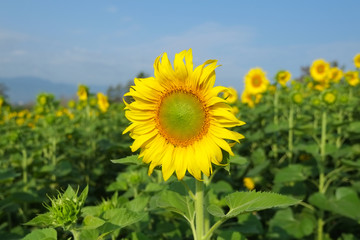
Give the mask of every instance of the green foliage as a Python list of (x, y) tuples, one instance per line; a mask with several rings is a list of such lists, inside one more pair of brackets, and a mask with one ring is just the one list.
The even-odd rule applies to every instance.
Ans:
[[(112, 104), (106, 113), (100, 112), (94, 95), (87, 88), (88, 100), (68, 102), (68, 107), (63, 106), (50, 93), (39, 94), (33, 109), (16, 109), (5, 101), (0, 104), (0, 239), (124, 239), (192, 239), (195, 222), (195, 180), (187, 175), (179, 182), (174, 176), (164, 183), (159, 166), (149, 177), (148, 167), (129, 147), (132, 141), (123, 131), (129, 124), (124, 115), (122, 100)], [(232, 106), (240, 109), (236, 116), (248, 124), (234, 129), (246, 137), (232, 148), (236, 156), (230, 156), (224, 151), (223, 166), (214, 166), (212, 176), (204, 179), (205, 189), (205, 214), (209, 219), (209, 228), (216, 225), (210, 239), (315, 239), (318, 235), (318, 222), (323, 221), (323, 239), (354, 240), (360, 236), (359, 223), (360, 195), (360, 135), (359, 86), (351, 87), (346, 82), (330, 83), (326, 92), (336, 91), (335, 103), (326, 103), (322, 92), (308, 87), (315, 82), (308, 76), (301, 82), (291, 83), (286, 87), (277, 86), (275, 92), (267, 91), (253, 109), (238, 101)], [(120, 86), (114, 93), (113, 101), (117, 101), (126, 87)], [(244, 181), (245, 177), (253, 183), (255, 190), (247, 191), (248, 186)], [(73, 190), (69, 185), (84, 188), (82, 193)], [(290, 99), (296, 95), (301, 102)], [(67, 189), (60, 193), (56, 190)], [(56, 196), (49, 199), (45, 196)]]

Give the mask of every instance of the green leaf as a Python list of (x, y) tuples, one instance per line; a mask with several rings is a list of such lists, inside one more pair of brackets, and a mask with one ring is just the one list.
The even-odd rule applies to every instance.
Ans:
[(353, 121), (355, 122), (351, 122), (348, 127), (349, 132), (358, 133), (360, 133), (360, 121)]
[(285, 207), (299, 203), (301, 201), (290, 197), (286, 196), (275, 193), (265, 192), (257, 192), (253, 191), (251, 192), (236, 192), (229, 195), (225, 198), (225, 200), (230, 209), (226, 216), (227, 218), (233, 217), (246, 212), (258, 211), (270, 208), (279, 207)]
[(0, 182), (3, 181), (10, 180), (20, 175), (20, 173), (16, 173), (13, 169), (0, 169)]
[(360, 209), (360, 200), (356, 192), (352, 188), (348, 187), (341, 187), (336, 190), (335, 196), (331, 196), (329, 197), (324, 195), (320, 193), (316, 193), (310, 196), (309, 201), (312, 204), (321, 209), (330, 211), (355, 220), (360, 222), (360, 212), (354, 209)]
[(25, 225), (42, 226), (50, 226), (52, 221), (53, 221), (52, 216), (51, 218), (49, 211), (48, 213), (40, 214), (29, 221), (23, 224)]
[(221, 180), (211, 184), (212, 190), (213, 188), (214, 193), (229, 193), (233, 192), (233, 188), (232, 187), (228, 182)]
[(192, 201), (190, 201), (189, 197), (187, 197), (183, 196), (176, 192), (170, 191), (164, 191), (160, 196), (157, 201), (157, 203), (158, 207), (165, 208), (170, 211), (176, 212), (177, 213), (185, 217), (188, 221), (192, 221), (193, 218), (194, 220), (194, 205)]
[(218, 217), (224, 217), (225, 215), (223, 209), (216, 205), (212, 204), (207, 207), (207, 211), (212, 215)]
[(237, 220), (238, 218), (238, 223), (239, 227), (237, 227), (238, 231), (244, 234), (255, 234), (260, 235), (258, 234), (263, 234), (264, 230), (262, 224), (260, 220), (257, 216), (252, 213), (247, 213), (239, 215), (238, 214)]
[(111, 161), (111, 162), (119, 164), (132, 165), (141, 165), (143, 164), (141, 160), (138, 157), (138, 155), (130, 155), (132, 156), (128, 156), (120, 159), (112, 160)]
[(144, 212), (147, 205), (149, 201), (150, 197), (146, 196), (138, 196), (131, 201), (126, 203), (124, 207), (132, 211), (137, 212)]
[(295, 239), (293, 238), (301, 239), (307, 236), (311, 235), (316, 225), (316, 221), (315, 217), (311, 214), (305, 211), (300, 214), (295, 216), (290, 208), (277, 211), (274, 217), (269, 221), (270, 227), (270, 232), (277, 232), (280, 236), (281, 239)]
[(357, 168), (360, 168), (360, 160), (354, 161), (342, 159), (341, 161), (344, 165)]
[(125, 208), (116, 208), (114, 209), (110, 209), (106, 211), (105, 212), (103, 216), (103, 217), (111, 223), (120, 227), (124, 227), (135, 223), (139, 221), (144, 217), (145, 217), (146, 213), (137, 213), (132, 211)]
[(307, 176), (310, 174), (306, 171), (305, 167), (299, 164), (293, 164), (281, 169), (275, 175), (274, 183), (291, 182), (302, 181), (307, 179)]
[(148, 192), (158, 192), (162, 190), (164, 190), (165, 186), (163, 185), (161, 185), (157, 183), (148, 183), (146, 186), (145, 190), (143, 191)]
[(91, 216), (89, 215), (85, 217), (83, 221), (84, 229), (95, 229), (103, 225), (105, 222), (104, 220), (97, 217)]
[(217, 240), (246, 240), (245, 236), (241, 235), (239, 232), (235, 232), (231, 230), (227, 230), (229, 231), (221, 231), (218, 237), (217, 236)]
[(55, 229), (51, 228), (47, 228), (43, 229), (37, 229), (26, 235), (23, 239), (24, 240), (56, 240), (57, 238), (57, 233)]
[(233, 155), (235, 156), (230, 156), (229, 159), (230, 164), (243, 165), (247, 163), (248, 162), (246, 158), (238, 155)]

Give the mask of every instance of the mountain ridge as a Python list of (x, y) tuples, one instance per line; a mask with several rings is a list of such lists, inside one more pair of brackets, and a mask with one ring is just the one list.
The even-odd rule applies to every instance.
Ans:
[[(0, 77), (0, 83), (5, 85), (6, 89), (5, 93), (8, 97), (8, 101), (13, 104), (19, 104), (19, 105), (35, 101), (38, 94), (43, 92), (50, 93), (54, 94), (56, 98), (74, 98), (76, 95), (78, 84), (66, 83), (61, 83), (53, 82), (47, 79), (37, 77), (29, 76), (20, 76), (16, 77)], [(101, 92), (105, 93), (109, 86), (101, 85), (97, 85), (85, 84), (90, 88), (90, 92)]]

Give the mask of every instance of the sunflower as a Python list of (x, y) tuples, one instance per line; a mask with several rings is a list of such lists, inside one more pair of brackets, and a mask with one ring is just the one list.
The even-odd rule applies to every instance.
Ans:
[(331, 105), (335, 103), (337, 98), (336, 92), (331, 91), (327, 91), (323, 93), (322, 98), (322, 99), (326, 104)]
[(255, 184), (252, 178), (248, 177), (246, 177), (243, 179), (243, 183), (246, 188), (251, 191), (252, 190), (255, 188)]
[(277, 73), (275, 78), (278, 83), (283, 87), (285, 87), (287, 82), (291, 79), (291, 73), (288, 71), (286, 71), (282, 70)]
[(344, 76), (346, 81), (347, 81), (349, 85), (353, 86), (353, 87), (359, 84), (360, 82), (359, 77), (359, 73), (356, 71), (349, 71), (347, 72), (346, 72)]
[(322, 59), (318, 59), (313, 62), (310, 68), (310, 74), (315, 81), (323, 81), (327, 78), (329, 73), (330, 65), (329, 63)]
[(156, 59), (154, 65), (154, 77), (134, 79), (135, 85), (131, 87), (129, 92), (124, 95), (132, 97), (133, 101), (129, 103), (125, 102), (125, 116), (133, 123), (124, 130), (123, 134), (129, 132), (134, 141), (130, 149), (134, 152), (141, 148), (139, 156), (144, 163), (150, 164), (148, 174), (150, 175), (156, 166), (162, 166), (162, 172), (165, 182), (175, 172), (178, 179), (182, 179), (187, 171), (197, 179), (202, 180), (202, 172), (208, 177), (212, 172), (212, 163), (220, 166), (223, 159), (222, 149), (232, 155), (231, 146), (234, 144), (225, 140), (226, 139), (237, 142), (245, 136), (225, 128), (239, 126), (245, 124), (233, 115), (232, 109), (223, 98), (219, 98), (219, 94), (228, 91), (225, 87), (218, 86), (214, 88), (215, 78), (216, 60), (208, 60), (203, 64), (193, 69), (192, 50), (188, 49), (176, 54), (173, 68), (166, 53)]
[(223, 98), (226, 99), (229, 104), (232, 104), (236, 102), (238, 97), (238, 95), (236, 89), (235, 89), (231, 87), (227, 87), (228, 91), (225, 91), (223, 94)]
[(360, 53), (359, 53), (354, 57), (353, 61), (354, 59), (354, 64), (356, 68), (360, 68)]
[(343, 71), (340, 69), (336, 67), (332, 67), (334, 68), (330, 68), (329, 73), (330, 81), (335, 83), (339, 83), (341, 79), (343, 76)]
[(252, 108), (257, 104), (259, 103), (263, 95), (259, 94), (254, 95), (250, 93), (246, 88), (242, 93), (241, 98), (242, 103), (246, 104), (251, 108)]
[(106, 96), (102, 93), (98, 92), (100, 93), (97, 93), (97, 103), (101, 112), (105, 113), (109, 107), (109, 104), (107, 96)]
[(262, 93), (266, 91), (268, 86), (270, 83), (266, 76), (266, 73), (260, 68), (252, 68), (254, 69), (250, 69), (248, 73), (246, 74), (244, 78), (245, 82), (245, 87), (247, 91), (251, 94), (255, 95), (259, 93)]
[(79, 98), (80, 101), (86, 101), (88, 98), (89, 90), (87, 86), (83, 85), (79, 85), (77, 94)]

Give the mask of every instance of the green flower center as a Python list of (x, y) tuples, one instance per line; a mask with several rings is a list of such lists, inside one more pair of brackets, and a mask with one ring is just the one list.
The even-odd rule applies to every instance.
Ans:
[(160, 133), (169, 141), (175, 145), (180, 145), (185, 146), (203, 134), (206, 123), (207, 113), (201, 100), (194, 94), (190, 92), (180, 91), (175, 91), (169, 93), (162, 98), (158, 112), (158, 120)]

